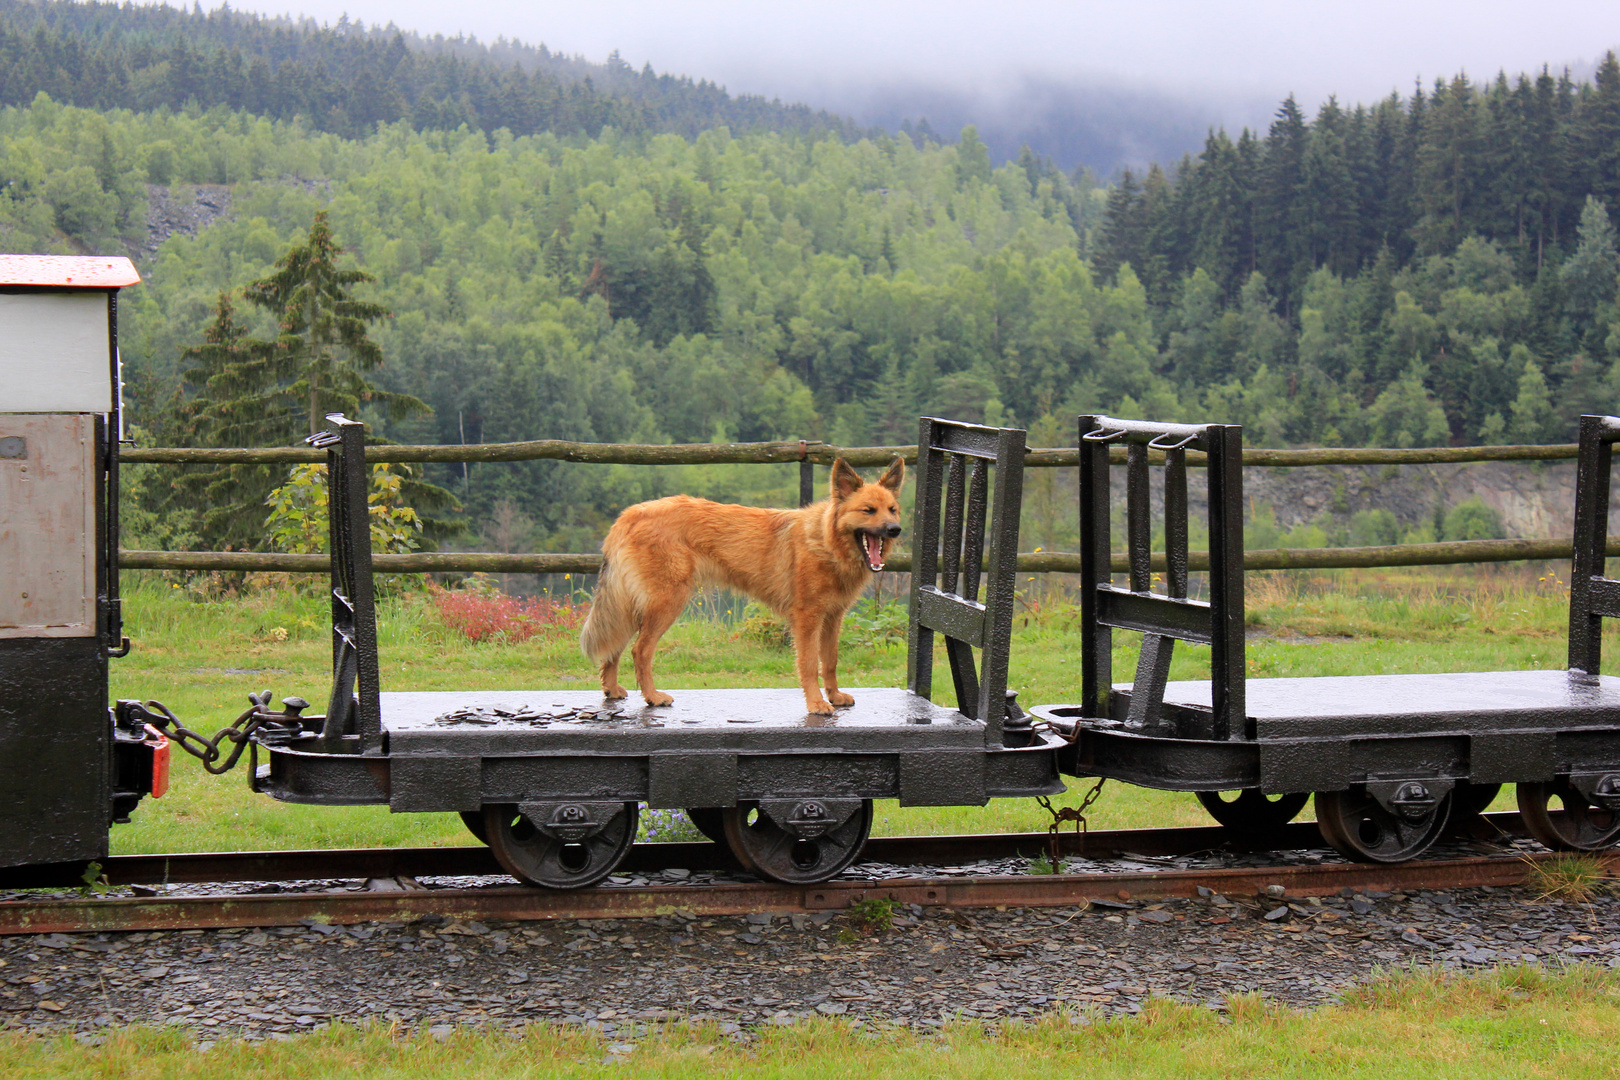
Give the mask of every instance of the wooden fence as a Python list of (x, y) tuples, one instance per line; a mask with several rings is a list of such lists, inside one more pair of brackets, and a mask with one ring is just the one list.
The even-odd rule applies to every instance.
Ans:
[[(886, 464), (897, 455), (914, 464), (917, 446), (839, 447), (816, 441), (664, 445), (582, 443), (562, 440), (467, 445), (368, 445), (367, 460), (382, 463), (463, 463), (556, 460), (586, 463), (662, 465), (721, 464), (800, 464), (802, 494), (809, 493), (812, 466), (830, 465), (838, 456), (862, 468)], [(1251, 550), (1245, 553), (1246, 570), (1357, 568), (1565, 559), (1572, 557), (1572, 539), (1458, 541), (1362, 547)], [(1243, 465), (1276, 467), (1417, 465), (1502, 461), (1549, 461), (1575, 458), (1577, 445), (1572, 444), (1400, 449), (1357, 448), (1281, 449), (1246, 448)], [(562, 574), (594, 574), (600, 569), (601, 555), (585, 553), (527, 554), (448, 552), (374, 556), (374, 570), (380, 573), (463, 572)], [(243, 552), (188, 552), (125, 550), (119, 554), (122, 568), (191, 571), (264, 571), (326, 573), (328, 556)], [(325, 461), (325, 451), (306, 447), (248, 448), (154, 448), (122, 449), (120, 462), (182, 465), (285, 464)], [(1078, 573), (1079, 553), (1037, 552), (1018, 555), (1019, 571)], [(1078, 466), (1077, 448), (1040, 448), (1029, 451), (1025, 465), (1034, 468)], [(899, 553), (887, 561), (889, 570), (910, 571), (910, 556)], [(1191, 570), (1208, 569), (1208, 552), (1190, 552)], [(1114, 554), (1113, 570), (1126, 570), (1125, 554)], [(1188, 465), (1203, 465), (1203, 454), (1188, 452)], [(1610, 538), (1610, 554), (1620, 555), (1620, 538)], [(1124, 448), (1115, 446), (1111, 453), (1123, 464)], [(1155, 556), (1154, 568), (1162, 569), (1163, 554)]]

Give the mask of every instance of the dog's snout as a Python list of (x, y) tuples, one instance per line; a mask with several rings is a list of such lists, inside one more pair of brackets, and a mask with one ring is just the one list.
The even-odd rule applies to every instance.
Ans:
[(883, 535), (890, 540), (901, 536), (902, 529), (900, 525), (896, 523), (890, 523), (885, 526), (883, 530)]

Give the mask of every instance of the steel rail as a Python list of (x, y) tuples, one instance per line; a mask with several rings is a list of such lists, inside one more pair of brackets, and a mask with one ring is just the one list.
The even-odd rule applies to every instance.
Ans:
[[(810, 887), (768, 883), (614, 886), (571, 892), (515, 887), (100, 898), (88, 896), (0, 901), (0, 934), (290, 925), (311, 920), (334, 923), (417, 919), (427, 914), (464, 919), (532, 920), (655, 916), (680, 911), (698, 915), (731, 915), (762, 911), (807, 912), (838, 910), (872, 897), (951, 909), (991, 906), (1069, 906), (1096, 901), (1197, 895), (1201, 888), (1232, 896), (1309, 895), (1355, 890), (1434, 889), (1521, 884), (1531, 864), (1557, 856), (1539, 853), (1458, 859), (1421, 859), (1394, 865), (1352, 863), (1084, 874), (922, 877), (881, 881), (838, 880)], [(486, 848), (469, 847), (298, 852), (208, 853), (115, 857), (104, 864), (109, 882), (227, 880), (251, 874), (253, 880), (499, 874)], [(1047, 851), (1050, 836), (1035, 834), (876, 838), (867, 846), (866, 860), (897, 864), (960, 862)], [(1165, 857), (1218, 847), (1233, 839), (1224, 828), (1207, 827), (1060, 834), (1063, 852)], [(623, 869), (646, 871), (678, 865), (696, 869), (723, 865), (725, 852), (714, 844), (656, 844), (635, 847)], [(1297, 823), (1273, 835), (1262, 848), (1319, 844), (1314, 823)], [(1484, 835), (1517, 830), (1517, 814), (1492, 814), (1479, 829)], [(1620, 852), (1599, 856), (1612, 870), (1620, 865)]]
[[(310, 921), (332, 924), (418, 919), (429, 914), (451, 919), (516, 921), (648, 917), (671, 914), (734, 915), (765, 911), (797, 913), (837, 911), (873, 897), (942, 908), (1076, 906), (1090, 901), (1190, 897), (1205, 889), (1228, 896), (1300, 897), (1354, 890), (1440, 889), (1523, 884), (1529, 864), (1556, 857), (1545, 854), (1414, 861), (1391, 865), (1359, 863), (1062, 875), (910, 878), (877, 882), (838, 880), (810, 887), (766, 883), (626, 886), (564, 891), (517, 887), (147, 897), (110, 899), (74, 898), (0, 903), (0, 935), (293, 925)], [(1620, 863), (1620, 855), (1600, 856), (1611, 871)]]
[[(100, 879), (110, 886), (400, 877), (443, 877), (505, 874), (486, 846), (342, 849), (144, 854), (112, 856), (99, 862)], [(1174, 856), (1221, 847), (1252, 850), (1320, 845), (1314, 822), (1301, 822), (1245, 844), (1221, 826), (1149, 828), (1058, 834), (1062, 855), (1128, 852), (1153, 856)], [(1048, 852), (1052, 838), (1046, 833), (871, 837), (863, 850), (862, 860), (898, 865), (941, 865)], [(635, 844), (619, 867), (624, 872), (656, 872), (664, 869), (723, 870), (734, 867), (724, 846), (708, 842)], [(85, 883), (82, 863), (0, 869), (0, 889), (79, 887)], [(1489, 815), (1503, 832), (1518, 832), (1517, 814)]]

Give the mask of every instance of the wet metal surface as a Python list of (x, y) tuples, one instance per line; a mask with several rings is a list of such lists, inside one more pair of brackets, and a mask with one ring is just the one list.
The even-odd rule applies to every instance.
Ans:
[(383, 722), (392, 755), (439, 751), (459, 752), (472, 741), (498, 754), (592, 750), (632, 753), (672, 749), (877, 749), (904, 746), (982, 746), (983, 724), (899, 688), (857, 688), (849, 691), (856, 703), (827, 717), (805, 713), (802, 692), (796, 688), (676, 690), (672, 706), (646, 707), (637, 696), (609, 703), (599, 693), (579, 691), (389, 692), (381, 695)]
[[(1247, 715), (1256, 721), (1258, 737), (1402, 734), (1471, 726), (1488, 726), (1493, 731), (1551, 727), (1620, 726), (1620, 678), (1605, 675), (1597, 685), (1575, 680), (1564, 670), (1544, 670), (1251, 679), (1247, 681)], [(1165, 688), (1165, 703), (1209, 709), (1211, 685), (1208, 681), (1170, 681)]]

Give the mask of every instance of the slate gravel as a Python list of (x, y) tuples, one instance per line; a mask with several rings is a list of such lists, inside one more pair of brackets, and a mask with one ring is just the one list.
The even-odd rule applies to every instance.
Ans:
[(1063, 1007), (1103, 1014), (1134, 1013), (1148, 995), (1167, 995), (1220, 1009), (1230, 994), (1256, 991), (1293, 1006), (1319, 1005), (1380, 967), (1420, 964), (1466, 971), (1502, 963), (1563, 964), (1582, 961), (1620, 968), (1620, 900), (1608, 897), (1581, 904), (1537, 897), (1524, 889), (1482, 889), (1445, 892), (1358, 893), (1324, 899), (1207, 896), (1191, 900), (1094, 902), (1089, 908), (955, 911), (900, 907), (889, 930), (861, 926), (850, 914), (690, 918), (679, 912), (657, 919), (488, 924), (443, 921), (211, 931), (10, 937), (0, 941), (0, 1029), (94, 1035), (103, 1028), (132, 1023), (181, 1024), (205, 1043), (222, 1035), (278, 1039), (334, 1021), (392, 1021), (444, 1031), (461, 1024), (512, 1026), (542, 1021), (584, 1025), (620, 1040), (638, 1038), (659, 1023), (684, 1017), (713, 1023), (741, 1038), (757, 1027), (819, 1015), (928, 1029), (956, 1017), (1025, 1018)]

